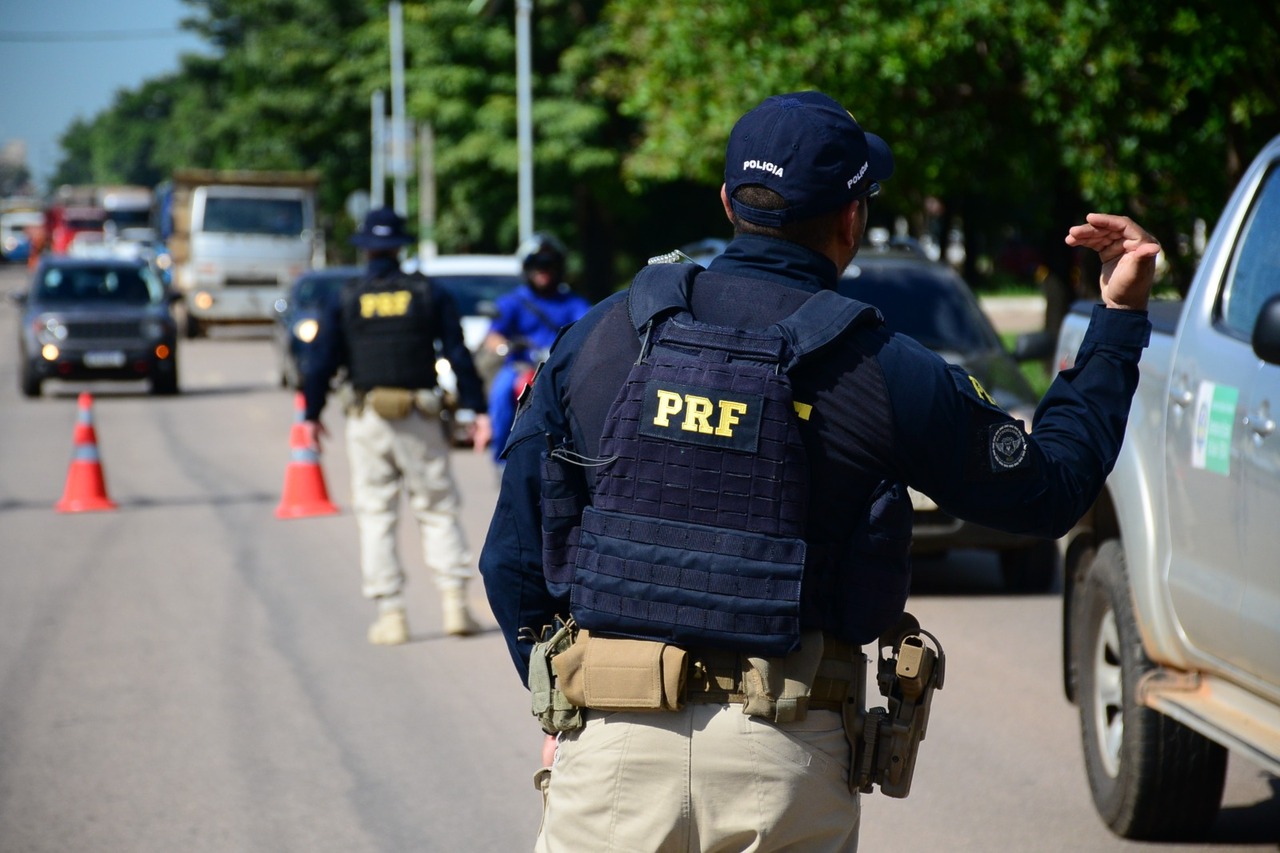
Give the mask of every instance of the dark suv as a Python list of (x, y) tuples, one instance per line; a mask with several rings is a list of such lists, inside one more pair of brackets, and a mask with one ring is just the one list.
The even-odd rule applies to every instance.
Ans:
[(53, 255), (44, 259), (36, 270), (28, 290), (13, 296), (24, 307), (19, 332), (21, 392), (28, 397), (39, 397), (43, 380), (147, 379), (153, 394), (178, 394), (176, 327), (170, 309), (172, 296), (146, 262), (111, 258), (84, 258)]

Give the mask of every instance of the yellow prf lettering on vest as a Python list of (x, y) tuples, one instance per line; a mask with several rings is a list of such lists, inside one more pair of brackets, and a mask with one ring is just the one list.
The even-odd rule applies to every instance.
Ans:
[(797, 415), (801, 420), (808, 421), (811, 416), (813, 408), (813, 404), (802, 403), (798, 401), (793, 401), (793, 408)]
[(968, 377), (975, 392), (980, 398), (994, 406), (998, 405), (988, 392), (984, 389), (980, 382), (971, 375)]
[[(732, 437), (734, 426), (740, 422), (740, 416), (748, 412), (748, 404), (733, 400), (714, 401), (707, 397), (657, 389), (657, 407), (653, 422), (655, 426), (665, 428), (671, 426), (671, 418), (683, 414), (679, 426), (683, 431)], [(711, 417), (716, 414), (714, 422)]]
[(392, 292), (369, 293), (360, 295), (360, 309), (362, 318), (381, 317), (396, 317), (406, 315), (411, 301), (411, 292), (407, 290), (401, 290)]

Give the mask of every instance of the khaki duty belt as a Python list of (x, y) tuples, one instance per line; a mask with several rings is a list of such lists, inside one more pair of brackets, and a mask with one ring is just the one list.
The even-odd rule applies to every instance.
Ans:
[[(743, 674), (751, 667), (746, 655), (726, 650), (695, 648), (688, 650), (689, 660), (684, 701), (693, 704), (744, 704), (747, 698)], [(852, 680), (848, 678), (823, 674), (824, 669), (840, 672), (842, 676), (848, 672), (855, 651), (852, 646), (825, 635), (824, 640), (824, 651), (818, 674), (814, 677), (807, 704), (809, 710), (841, 711), (851, 694)]]

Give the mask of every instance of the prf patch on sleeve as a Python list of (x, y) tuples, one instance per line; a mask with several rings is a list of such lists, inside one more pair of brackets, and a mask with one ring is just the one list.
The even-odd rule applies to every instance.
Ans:
[(1002, 474), (1026, 470), (1031, 464), (1026, 433), (1022, 422), (1008, 419), (1007, 413), (1000, 407), (977, 379), (955, 366), (950, 366), (950, 373), (959, 391), (973, 407), (971, 417), (971, 444), (970, 471), (978, 475)]

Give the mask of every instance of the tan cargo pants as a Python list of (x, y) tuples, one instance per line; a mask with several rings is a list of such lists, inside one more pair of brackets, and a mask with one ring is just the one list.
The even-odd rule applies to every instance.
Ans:
[(777, 725), (743, 713), (741, 704), (693, 704), (677, 712), (606, 713), (589, 710), (585, 728), (561, 734), (546, 794), (543, 821), (535, 849), (541, 853), (580, 853), (584, 851), (653, 851), (657, 853), (803, 850), (817, 852), (856, 851), (860, 816), (859, 796), (848, 789), (850, 750), (838, 712), (812, 710), (803, 721)]
[(353, 503), (360, 539), (363, 596), (370, 598), (400, 595), (406, 579), (396, 546), (396, 530), (402, 489), (408, 494), (408, 505), (419, 527), (424, 561), (433, 572), (438, 589), (460, 588), (472, 577), (471, 556), (459, 518), (460, 502), (450, 463), (449, 448), (439, 420), (414, 410), (402, 419), (385, 420), (366, 405), (357, 413), (349, 413), (346, 425), (346, 441), (352, 481)]

